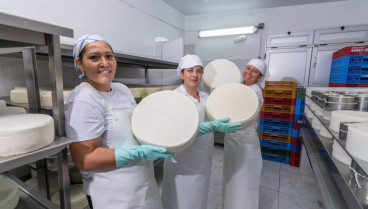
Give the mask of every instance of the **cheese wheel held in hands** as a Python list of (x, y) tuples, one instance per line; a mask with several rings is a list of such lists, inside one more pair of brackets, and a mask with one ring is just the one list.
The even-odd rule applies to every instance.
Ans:
[(239, 122), (243, 124), (243, 128), (245, 128), (252, 124), (252, 123), (257, 117), (260, 109), (259, 105), (259, 101), (257, 96), (255, 92), (249, 87), (245, 85), (241, 84), (231, 83), (233, 84), (225, 84), (215, 89), (210, 95), (207, 100), (206, 105), (206, 111), (207, 117), (211, 120), (222, 119), (220, 118), (230, 117), (229, 122)]
[(238, 67), (232, 62), (228, 60), (224, 59), (219, 59), (213, 61), (206, 65), (204, 69), (203, 80), (203, 84), (205, 88), (209, 91), (218, 87), (224, 84), (233, 83), (240, 83), (241, 81), (241, 73)]
[(172, 91), (161, 91), (149, 95), (139, 103), (133, 112), (132, 119), (132, 131), (138, 141), (142, 144), (146, 144), (166, 148), (167, 152), (174, 153), (183, 151), (193, 143), (198, 131), (199, 121), (199, 115), (195, 104), (187, 97), (179, 93)]

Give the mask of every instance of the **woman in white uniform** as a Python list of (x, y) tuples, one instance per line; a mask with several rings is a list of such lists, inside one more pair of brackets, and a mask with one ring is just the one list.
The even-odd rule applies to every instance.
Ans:
[(162, 205), (154, 175), (153, 161), (157, 159), (172, 156), (172, 154), (166, 154), (166, 149), (147, 145), (139, 145), (133, 137), (130, 123), (132, 111), (136, 104), (133, 96), (125, 85), (118, 83), (112, 83), (116, 70), (117, 64), (110, 44), (98, 35), (86, 35), (77, 40), (74, 46), (73, 55), (76, 69), (80, 69), (82, 81), (67, 97), (65, 103), (65, 118), (66, 136), (73, 140), (70, 149), (75, 166), (80, 170), (83, 176), (83, 188), (88, 197), (91, 208), (100, 209), (130, 209), (137, 208), (162, 209)]
[[(224, 141), (224, 156), (223, 179), (223, 209), (258, 209), (260, 179), (262, 164), (262, 159), (257, 130), (258, 126), (258, 121), (255, 121), (252, 125), (242, 130), (235, 133), (226, 133)], [(268, 75), (265, 62), (259, 59), (252, 59), (246, 66), (243, 73), (243, 84), (248, 86), (254, 90), (258, 97), (260, 108), (263, 104), (263, 99), (261, 87), (264, 88), (264, 83)]]
[(198, 56), (188, 54), (181, 58), (177, 69), (177, 73), (182, 80), (183, 84), (173, 91), (183, 94), (192, 100), (196, 104), (200, 119), (199, 132), (195, 141), (191, 147), (173, 157), (165, 159), (164, 166), (163, 179), (162, 198), (164, 209), (206, 209), (208, 196), (210, 175), (214, 145), (214, 140), (213, 131), (228, 132), (234, 132), (242, 128), (241, 123), (227, 123), (229, 118), (220, 119), (206, 123), (205, 108), (205, 104), (209, 95), (197, 89), (202, 79), (203, 67), (201, 60)]

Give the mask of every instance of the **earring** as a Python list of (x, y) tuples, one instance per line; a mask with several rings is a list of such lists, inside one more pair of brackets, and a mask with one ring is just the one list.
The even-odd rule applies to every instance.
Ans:
[(79, 75), (79, 78), (81, 78), (85, 77), (85, 74), (83, 73)]

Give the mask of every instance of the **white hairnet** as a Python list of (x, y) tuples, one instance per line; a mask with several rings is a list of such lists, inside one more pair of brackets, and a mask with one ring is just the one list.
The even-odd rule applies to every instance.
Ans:
[(79, 58), (80, 54), (80, 53), (86, 45), (92, 42), (99, 41), (105, 42), (107, 44), (111, 47), (111, 45), (101, 36), (97, 34), (88, 34), (84, 36), (83, 36), (76, 41), (73, 48), (73, 56), (75, 68), (78, 70), (80, 68), (75, 64), (75, 60)]
[(258, 80), (258, 83), (262, 89), (263, 88), (265, 87), (265, 81), (268, 79), (269, 75), (265, 61), (260, 59), (252, 59), (246, 64), (253, 66), (257, 68), (263, 76)]
[(179, 64), (177, 68), (177, 73), (180, 77), (180, 73), (182, 69), (185, 69), (190, 68), (195, 66), (199, 66), (203, 67), (203, 65), (199, 57), (196, 55), (186, 54), (188, 55), (186, 55), (180, 59)]

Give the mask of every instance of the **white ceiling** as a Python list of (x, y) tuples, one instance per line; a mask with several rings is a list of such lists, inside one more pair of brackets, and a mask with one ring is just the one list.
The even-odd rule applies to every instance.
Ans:
[(162, 0), (172, 7), (184, 15), (196, 15), (212, 13), (225, 12), (235, 11), (242, 10), (247, 10), (278, 7), (290, 6), (294, 6), (308, 4), (312, 4), (332, 2), (343, 1), (349, 1), (347, 0)]

